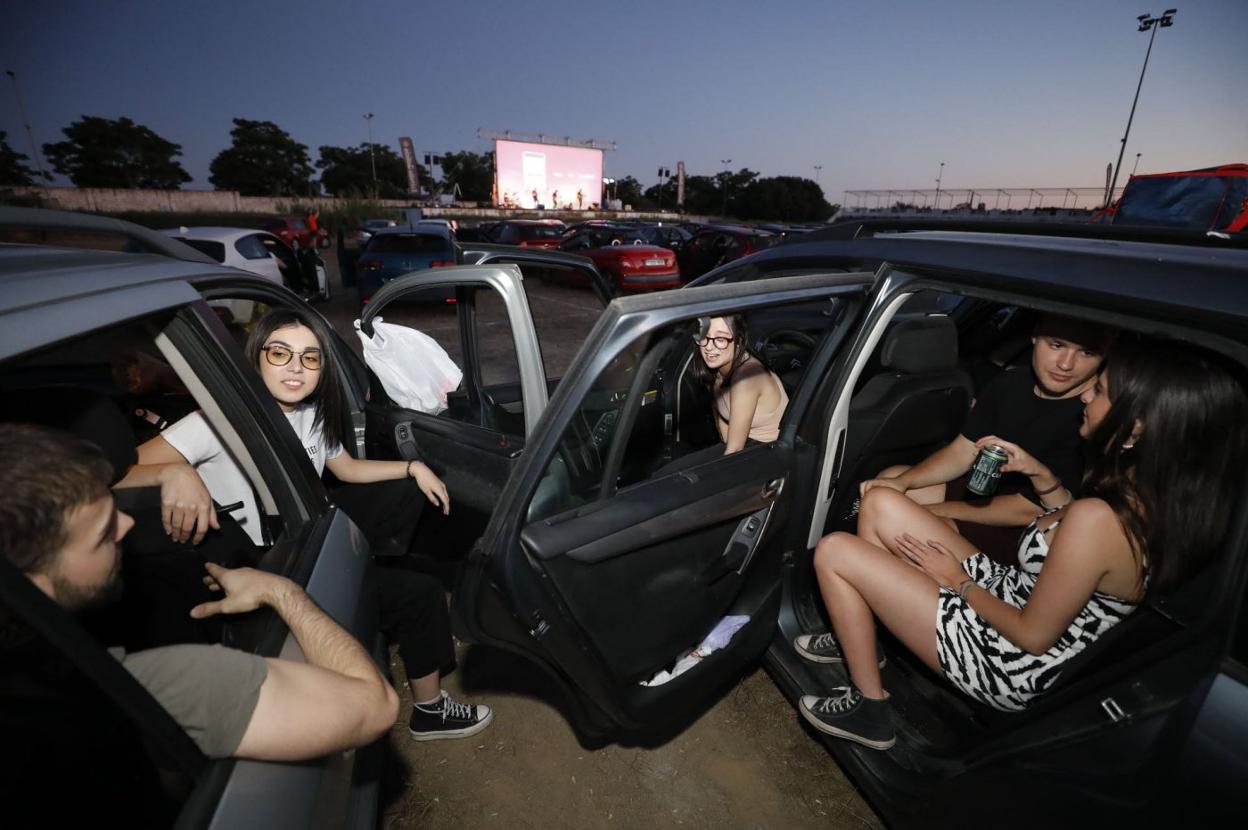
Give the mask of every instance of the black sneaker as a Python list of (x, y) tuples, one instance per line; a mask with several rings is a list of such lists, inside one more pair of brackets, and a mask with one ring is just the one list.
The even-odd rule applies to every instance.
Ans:
[(417, 741), (424, 741), (467, 737), (478, 733), (492, 721), (493, 713), (489, 706), (462, 704), (454, 701), (444, 689), (438, 702), (431, 704), (414, 704), (409, 726), (410, 735)]
[(841, 693), (830, 697), (802, 696), (799, 706), (800, 714), (819, 731), (858, 743), (871, 748), (882, 750), (891, 748), (895, 742), (895, 734), (891, 723), (890, 706), (885, 700), (866, 699), (854, 686), (836, 688)]
[[(798, 636), (794, 641), (794, 645), (799, 654), (810, 661), (827, 664), (844, 662), (844, 658), (834, 634), (829, 632), (821, 634), (807, 634)], [(883, 668), (887, 661), (877, 639), (876, 648), (879, 658), (879, 667)]]

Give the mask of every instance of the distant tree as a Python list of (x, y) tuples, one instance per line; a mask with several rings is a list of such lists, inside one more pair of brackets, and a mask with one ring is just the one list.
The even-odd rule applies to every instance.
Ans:
[(209, 179), (217, 190), (236, 190), (244, 196), (297, 196), (308, 195), (314, 190), (310, 180), (313, 172), (306, 146), (296, 141), (273, 122), (234, 118), (234, 127), (231, 131), (232, 145), (217, 155), (211, 163)]
[(647, 201), (667, 210), (676, 210), (677, 180), (673, 177), (663, 183), (654, 185), (647, 189), (644, 194)]
[(819, 221), (827, 219), (832, 213), (832, 206), (828, 204), (818, 184), (810, 179), (788, 176), (757, 179), (749, 183), (733, 201), (734, 215), (744, 219), (790, 222)]
[(648, 210), (653, 208), (654, 202), (646, 197), (643, 193), (641, 183), (630, 175), (617, 180), (611, 187), (614, 197), (625, 205), (629, 205), (638, 210)]
[(67, 140), (43, 145), (43, 151), (55, 171), (66, 176), (78, 187), (175, 189), (192, 179), (174, 158), (181, 155), (181, 146), (168, 141), (148, 128), (125, 117), (115, 120), (98, 117), (84, 116), (63, 130)]
[(6, 131), (0, 131), (0, 186), (29, 186), (36, 183), (36, 178), (50, 180), (50, 175), (29, 169), (25, 163), (28, 157), (12, 149), (7, 142), (7, 135)]
[(441, 167), (443, 175), (442, 188), (443, 193), (453, 193), (457, 184), (461, 198), (468, 201), (488, 202), (491, 198), (494, 176), (492, 153), (480, 154), (469, 151), (456, 152), (442, 155)]
[[(408, 195), (407, 169), (403, 158), (388, 146), (373, 144), (370, 158), (370, 144), (362, 143), (358, 147), (348, 148), (321, 146), (316, 167), (323, 171), (320, 178), (323, 189), (333, 196), (360, 196), (373, 195), (373, 164), (375, 160), (378, 197), (402, 199)], [(427, 173), (418, 163), (417, 167), (420, 180), (424, 183)]]

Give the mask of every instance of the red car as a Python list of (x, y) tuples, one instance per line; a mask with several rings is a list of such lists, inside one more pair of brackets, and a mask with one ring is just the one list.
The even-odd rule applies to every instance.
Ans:
[(297, 242), (299, 247), (328, 247), (330, 243), (328, 232), (324, 227), (313, 230), (309, 225), (306, 217), (289, 215), (272, 218), (264, 221), (259, 227), (275, 235), (294, 248)]
[(648, 291), (680, 287), (681, 276), (674, 252), (667, 248), (647, 243), (636, 227), (589, 225), (571, 231), (558, 246), (559, 250), (589, 257), (607, 280), (622, 291)]
[(517, 245), (521, 247), (558, 248), (565, 229), (564, 223), (557, 220), (505, 220), (490, 230), (490, 241), (501, 244)]

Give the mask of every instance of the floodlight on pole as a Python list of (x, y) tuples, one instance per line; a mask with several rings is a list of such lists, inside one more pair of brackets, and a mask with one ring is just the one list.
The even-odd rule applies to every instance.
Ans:
[(727, 193), (728, 181), (730, 174), (730, 170), (729, 166), (732, 162), (732, 159), (724, 159), (720, 161), (724, 168), (722, 185), (723, 197), (723, 205), (721, 214), (726, 217), (727, 215)]
[(815, 180), (818, 184), (820, 176), (820, 173), (824, 166), (816, 164), (813, 167), (816, 173), (816, 178)]
[(939, 163), (938, 177), (936, 179), (936, 193), (934, 199), (934, 205), (935, 209), (939, 210), (939, 202), (941, 186), (943, 178), (943, 168), (946, 164), (943, 161)]
[(1152, 17), (1148, 14), (1138, 15), (1139, 26), (1137, 32), (1151, 31), (1149, 43), (1123, 137), (1121, 141), (1119, 154), (1110, 185), (1105, 197), (1105, 208), (1111, 205), (1128, 139), (1130, 130), (1155, 37), (1158, 29), (1173, 26), (1173, 16), (1177, 13), (1177, 9), (1172, 8), (1166, 10), (1158, 17)]
[(1134, 165), (1131, 174), (1132, 178), (1135, 175), (1138, 168), (1139, 161), (1142, 153), (1137, 151)]
[(363, 117), (366, 121), (367, 126), (371, 168), (374, 200), (378, 198), (378, 186), (375, 162), (374, 144), (371, 127), (371, 122), (374, 117), (374, 113), (370, 112), (363, 115)]

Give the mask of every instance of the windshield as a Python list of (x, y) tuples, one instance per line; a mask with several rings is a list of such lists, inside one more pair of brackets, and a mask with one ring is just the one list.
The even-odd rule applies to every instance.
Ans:
[(373, 237), (367, 247), (367, 253), (440, 253), (448, 250), (449, 244), (443, 237), (426, 234), (382, 234)]

